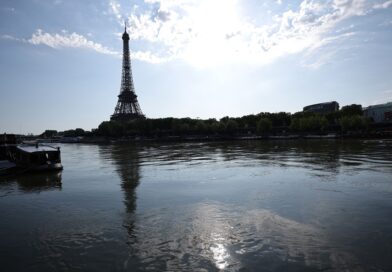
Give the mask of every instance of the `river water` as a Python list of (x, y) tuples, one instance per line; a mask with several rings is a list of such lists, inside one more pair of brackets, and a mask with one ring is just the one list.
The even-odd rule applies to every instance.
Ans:
[(147, 144), (125, 144), (103, 145), (68, 144), (61, 145), (64, 169), (61, 173), (31, 174), (0, 180), (0, 266), (2, 271), (247, 271), (392, 271), (392, 141), (326, 141), (311, 140), (302, 141)]

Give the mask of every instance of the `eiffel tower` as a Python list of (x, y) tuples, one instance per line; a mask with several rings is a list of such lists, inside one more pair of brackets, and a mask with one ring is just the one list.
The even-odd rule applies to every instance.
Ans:
[(113, 114), (110, 119), (112, 121), (126, 121), (136, 119), (145, 118), (145, 117), (140, 108), (139, 104), (137, 100), (137, 96), (135, 93), (132, 75), (130, 56), (129, 43), (129, 37), (125, 24), (125, 30), (122, 36), (123, 44), (123, 50), (122, 73), (121, 86), (120, 93), (118, 96), (118, 101)]

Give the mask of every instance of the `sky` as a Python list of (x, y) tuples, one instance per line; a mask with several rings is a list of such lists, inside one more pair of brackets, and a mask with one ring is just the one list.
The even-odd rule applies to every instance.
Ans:
[(297, 112), (307, 105), (321, 102), (336, 101), (342, 106), (356, 103), (365, 106), (392, 101), (392, 0), (145, 0), (0, 0), (0, 133), (41, 133), (47, 129), (63, 130), (81, 128), (88, 130), (95, 128), (113, 114), (120, 88), (122, 42), (121, 38), (125, 21), (128, 26), (135, 90), (143, 113), (150, 118), (176, 117), (207, 118), (235, 117), (263, 112)]

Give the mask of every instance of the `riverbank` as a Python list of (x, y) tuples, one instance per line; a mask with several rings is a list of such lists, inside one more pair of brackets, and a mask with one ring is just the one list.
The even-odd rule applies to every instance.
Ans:
[(59, 142), (66, 143), (105, 143), (128, 142), (212, 142), (235, 141), (258, 141), (281, 140), (311, 140), (334, 139), (392, 139), (392, 131), (386, 131), (382, 132), (362, 133), (353, 133), (337, 134), (333, 133), (327, 134), (299, 134), (277, 135), (204, 135), (174, 136), (139, 137), (141, 136), (131, 137), (85, 137), (72, 141), (67, 140), (63, 141), (59, 140)]
[(34, 136), (12, 135), (17, 142), (31, 142), (60, 143), (100, 143), (123, 142), (201, 142), (234, 141), (251, 141), (286, 140), (301, 140), (324, 139), (392, 139), (392, 127), (387, 127), (380, 128), (363, 131), (359, 131), (339, 132), (333, 131), (321, 133), (322, 132), (303, 132), (299, 133), (289, 132), (274, 132), (259, 134), (249, 132), (233, 133), (198, 134), (186, 134), (178, 135), (168, 132), (150, 135), (143, 135), (137, 134), (125, 136), (105, 136), (89, 133), (84, 136), (70, 137), (62, 137), (57, 135), (52, 137), (48, 137), (44, 135)]

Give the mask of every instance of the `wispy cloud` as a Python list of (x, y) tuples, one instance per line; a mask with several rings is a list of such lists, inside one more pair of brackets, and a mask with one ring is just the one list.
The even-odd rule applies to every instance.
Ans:
[(391, 5), (392, 7), (392, 0), (389, 0), (382, 3), (380, 3), (373, 5), (374, 10), (375, 9), (385, 9), (390, 7)]
[(109, 13), (113, 14), (116, 18), (119, 23), (122, 24), (123, 22), (123, 17), (120, 10), (121, 10), (121, 7), (119, 2), (115, 0), (110, 0), (109, 3)]
[[(159, 0), (144, 0), (147, 8), (135, 10), (128, 18), (131, 28), (131, 39), (147, 42), (166, 52), (164, 59), (184, 59), (197, 66), (223, 64), (232, 61), (242, 61), (260, 63), (258, 64), (269, 63), (285, 55), (311, 51), (328, 43), (340, 34), (333, 31), (338, 24), (352, 17), (366, 15), (372, 7), (364, 0), (333, 0), (324, 2), (309, 0), (303, 0), (297, 8), (290, 9), (280, 14), (275, 15), (273, 20), (269, 24), (259, 25), (238, 14), (239, 0), (175, 0), (171, 1)], [(113, 13), (121, 14), (120, 6), (114, 4)], [(113, 0), (109, 4), (113, 6)]]
[(379, 26), (383, 26), (383, 27), (387, 26), (391, 26), (392, 24), (392, 20), (385, 20), (385, 21), (379, 24)]
[(316, 43), (311, 47), (304, 53), (304, 57), (301, 62), (302, 66), (313, 69), (318, 69), (326, 64), (331, 63), (336, 56), (337, 56), (339, 52), (348, 48), (342, 45), (344, 41), (348, 39), (356, 34), (355, 32), (348, 32), (338, 35), (329, 37), (322, 40), (318, 43)]
[[(381, 2), (375, 4), (365, 0), (336, 0), (324, 1), (304, 0), (296, 7), (292, 7), (281, 13), (274, 15), (272, 20), (268, 23), (259, 24), (238, 13), (240, 0), (144, 0), (144, 5), (129, 9), (130, 14), (126, 12), (117, 0), (108, 0), (108, 10), (123, 27), (123, 17), (128, 19), (130, 38), (144, 43), (148, 49), (132, 52), (133, 58), (152, 63), (160, 63), (177, 59), (184, 60), (195, 66), (211, 66), (237, 62), (243, 62), (259, 64), (266, 64), (288, 55), (302, 53), (305, 59), (301, 64), (311, 68), (317, 68), (327, 63), (338, 54), (341, 41), (350, 39), (355, 33), (353, 27), (346, 29), (339, 24), (353, 17), (364, 16), (374, 9), (387, 8), (392, 4), (392, 0)], [(102, 44), (92, 41), (90, 37), (73, 32), (51, 33), (38, 29), (29, 39), (23, 41), (36, 45), (41, 44), (54, 48), (83, 48), (110, 55), (120, 55), (120, 53), (112, 50)], [(11, 36), (3, 35), (2, 39), (19, 40)], [(330, 51), (324, 50), (327, 46)]]
[(61, 34), (56, 33), (54, 34), (47, 33), (40, 29), (33, 33), (31, 38), (25, 41), (34, 45), (45, 45), (54, 48), (76, 48), (89, 49), (95, 51), (99, 53), (111, 55), (118, 55), (118, 52), (112, 50), (100, 44), (87, 39), (87, 38), (82, 35), (75, 33), (68, 33), (65, 31)]
[(14, 13), (16, 11), (15, 8), (11, 7), (1, 7), (0, 9), (4, 11)]
[(17, 38), (7, 34), (4, 34), (0, 36), (1, 39), (6, 40), (15, 41), (19, 41), (21, 40)]
[[(39, 29), (28, 39), (19, 38), (6, 34), (1, 35), (0, 38), (4, 40), (14, 41), (26, 43), (34, 45), (44, 45), (53, 48), (57, 49), (66, 48), (77, 48), (81, 49), (92, 50), (98, 53), (110, 55), (117, 57), (121, 56), (121, 52), (114, 51), (96, 42), (89, 40), (82, 35), (75, 33), (69, 33), (65, 30), (62, 31), (61, 34), (57, 33), (51, 34)], [(165, 62), (170, 60), (167, 58), (158, 56), (150, 51), (131, 51), (131, 57), (138, 60), (142, 61), (156, 64)]]
[(142, 61), (155, 64), (163, 63), (169, 61), (170, 61), (170, 59), (166, 57), (161, 57), (156, 55), (150, 51), (131, 51), (131, 55), (132, 59), (136, 59)]

